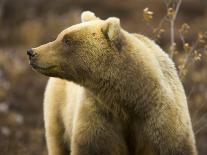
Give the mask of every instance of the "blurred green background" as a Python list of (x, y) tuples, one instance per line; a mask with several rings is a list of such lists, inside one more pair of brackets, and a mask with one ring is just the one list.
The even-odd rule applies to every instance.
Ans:
[[(170, 26), (167, 20), (161, 26), (163, 30), (160, 36), (156, 30), (162, 22), (163, 17), (167, 15), (167, 10), (166, 3), (173, 5), (174, 2), (169, 0), (114, 0), (61, 0), (57, 1), (53, 0), (0, 0), (0, 155), (45, 155), (47, 154), (44, 136), (43, 117), (43, 107), (42, 103), (45, 86), (48, 78), (33, 71), (29, 65), (26, 53), (28, 48), (37, 46), (55, 39), (58, 33), (64, 29), (72, 25), (80, 22), (80, 15), (82, 11), (87, 10), (93, 11), (98, 16), (104, 19), (113, 16), (119, 17), (123, 28), (130, 32), (140, 33), (156, 40), (158, 44), (168, 52), (170, 48)], [(205, 36), (201, 45), (195, 47), (195, 50), (200, 53), (198, 62), (194, 57), (186, 52), (183, 47), (183, 43), (179, 34), (179, 29), (184, 23), (188, 23), (190, 28), (185, 36), (186, 42), (193, 48), (199, 34), (207, 29), (207, 0), (183, 0), (176, 20), (175, 29), (175, 38), (177, 45), (176, 53), (174, 59), (178, 68), (186, 56), (189, 56), (189, 66), (182, 79), (185, 88), (197, 143), (197, 147), (200, 155), (207, 155), (207, 59), (207, 44)], [(144, 20), (143, 15), (143, 10), (148, 7), (153, 13), (153, 18), (149, 21)]]

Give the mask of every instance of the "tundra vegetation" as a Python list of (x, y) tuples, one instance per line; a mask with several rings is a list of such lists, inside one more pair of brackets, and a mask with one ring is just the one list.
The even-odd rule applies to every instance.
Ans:
[(90, 10), (94, 12), (102, 18), (112, 16), (116, 16), (120, 18), (123, 26), (127, 31), (139, 33), (143, 34), (155, 40), (172, 58), (175, 62), (186, 91), (190, 111), (196, 138), (198, 151), (200, 155), (205, 155), (207, 151), (207, 75), (207, 4), (206, 0), (147, 0), (138, 0), (120, 1), (116, 0), (94, 1), (90, 0), (86, 1), (76, 0), (77, 1), (65, 0), (58, 1), (52, 0), (1, 0), (0, 3), (0, 140), (0, 145), (1, 153), (9, 155), (18, 154), (30, 154), (32, 155), (47, 154), (45, 144), (42, 111), (42, 104), (43, 94), (47, 78), (32, 71), (28, 63), (27, 57), (25, 52), (27, 48), (45, 43), (54, 39), (60, 31), (69, 26), (80, 22), (80, 13), (84, 10)]

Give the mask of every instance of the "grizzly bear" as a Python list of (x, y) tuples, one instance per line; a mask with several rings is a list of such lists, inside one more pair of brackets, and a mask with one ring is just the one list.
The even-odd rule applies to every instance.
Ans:
[(31, 66), (38, 72), (50, 77), (45, 93), (44, 104), (44, 118), (46, 133), (46, 138), (49, 155), (153, 155), (197, 155), (195, 140), (185, 94), (184, 90), (179, 78), (174, 64), (167, 54), (157, 45), (153, 41), (142, 35), (130, 33), (121, 28), (119, 19), (114, 17), (103, 20), (97, 17), (91, 12), (87, 11), (82, 13), (82, 23), (70, 27), (62, 31), (58, 36), (56, 40), (27, 51), (30, 61)]

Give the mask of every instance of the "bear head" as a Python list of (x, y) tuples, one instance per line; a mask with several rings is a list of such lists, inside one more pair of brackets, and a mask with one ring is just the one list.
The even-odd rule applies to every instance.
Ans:
[(94, 13), (88, 11), (84, 11), (81, 16), (82, 23), (72, 26), (62, 31), (57, 37), (57, 39), (53, 41), (35, 48), (31, 48), (26, 52), (29, 56), (31, 66), (37, 71), (45, 75), (52, 77), (57, 77), (65, 79), (79, 83), (83, 83), (91, 80), (106, 79), (116, 75), (120, 70), (119, 66), (123, 63), (124, 55), (122, 54), (123, 42), (124, 38), (119, 19), (114, 17), (111, 17), (105, 20), (102, 20), (96, 17)]

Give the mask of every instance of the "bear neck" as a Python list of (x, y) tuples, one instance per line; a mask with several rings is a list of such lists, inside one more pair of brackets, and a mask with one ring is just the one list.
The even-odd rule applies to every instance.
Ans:
[[(129, 51), (125, 48), (122, 52), (126, 52), (126, 63), (116, 64), (116, 67), (121, 66), (118, 70), (113, 72), (113, 76), (103, 76), (107, 73), (100, 72), (97, 78), (93, 79), (91, 83), (84, 85), (91, 91), (97, 102), (117, 116), (124, 118), (124, 119), (129, 118), (132, 116), (136, 116), (136, 118), (146, 118), (150, 116), (153, 110), (159, 111), (159, 108), (163, 107), (165, 103), (161, 103), (169, 97), (169, 95), (166, 88), (167, 84), (161, 79), (164, 79), (161, 71), (158, 70), (160, 67), (155, 59), (151, 54), (150, 51), (143, 51), (146, 53), (142, 54), (143, 50), (136, 48), (136, 45), (126, 45), (129, 47)], [(130, 43), (130, 40), (126, 41)]]

